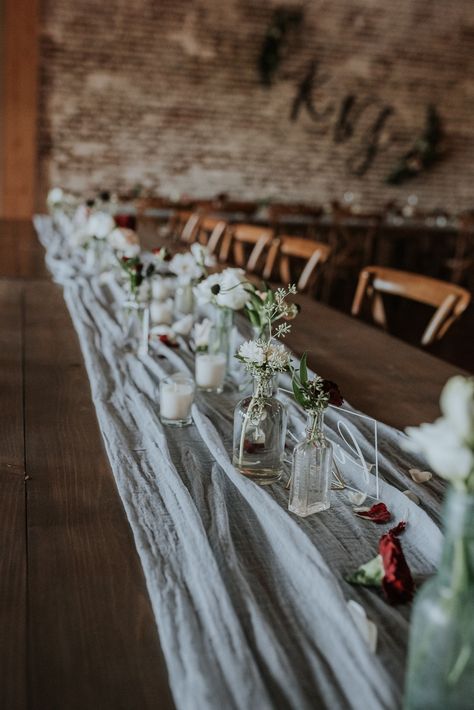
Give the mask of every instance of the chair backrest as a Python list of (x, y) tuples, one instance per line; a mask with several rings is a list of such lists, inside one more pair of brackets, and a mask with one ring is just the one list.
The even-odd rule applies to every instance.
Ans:
[(209, 253), (213, 254), (217, 251), (227, 227), (225, 220), (213, 217), (202, 217), (199, 223), (198, 232), (198, 241), (202, 244), (206, 246)]
[(191, 243), (195, 241), (197, 237), (201, 215), (197, 212), (181, 211), (177, 213), (177, 218), (175, 232), (180, 241), (183, 241), (187, 243)]
[(313, 285), (317, 270), (322, 264), (326, 262), (331, 252), (331, 247), (326, 244), (302, 237), (283, 235), (273, 240), (269, 250), (263, 274), (265, 280), (271, 280), (275, 265), (278, 260), (279, 281), (286, 284), (295, 282), (291, 266), (295, 262), (305, 262), (297, 281), (297, 289), (301, 292), (309, 290)]
[[(269, 247), (275, 234), (271, 228), (254, 225), (244, 224), (236, 224), (228, 229), (228, 238), (224, 255), (225, 260), (228, 260), (230, 253), (230, 247), (232, 247), (233, 260), (236, 265), (251, 272), (257, 271), (259, 263), (262, 259), (265, 249)], [(247, 258), (247, 253), (250, 248), (250, 253)]]
[(368, 266), (361, 271), (352, 307), (352, 315), (359, 315), (365, 298), (369, 297), (371, 304), (372, 316), (375, 322), (386, 329), (387, 321), (381, 293), (386, 293), (406, 298), (435, 307), (436, 309), (423, 334), (421, 344), (426, 346), (441, 338), (452, 324), (465, 311), (471, 299), (470, 293), (465, 289), (457, 285), (414, 273), (376, 266)]

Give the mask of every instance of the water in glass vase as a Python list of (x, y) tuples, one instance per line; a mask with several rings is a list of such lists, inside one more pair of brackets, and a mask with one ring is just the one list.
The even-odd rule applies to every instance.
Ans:
[(260, 485), (266, 485), (278, 481), (283, 471), (283, 458), (286, 434), (287, 420), (287, 414), (284, 405), (278, 400), (272, 396), (272, 380), (255, 382), (253, 395), (242, 399), (237, 405), (234, 412), (233, 462), (238, 471)]
[(326, 510), (330, 507), (330, 488), (333, 454), (331, 445), (324, 435), (323, 430), (323, 411), (308, 415), (305, 439), (296, 446), (293, 453), (292, 470), (289, 504), (289, 510), (298, 516), (303, 517)]

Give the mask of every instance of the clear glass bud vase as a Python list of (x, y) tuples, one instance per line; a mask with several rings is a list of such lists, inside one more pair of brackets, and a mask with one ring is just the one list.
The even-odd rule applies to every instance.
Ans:
[(232, 344), (232, 334), (234, 318), (234, 311), (229, 308), (225, 308), (215, 306), (212, 311), (212, 332), (213, 346), (215, 350), (226, 353), (227, 363), (229, 363), (234, 354), (231, 350)]
[(294, 447), (292, 465), (292, 473), (289, 502), (289, 511), (299, 516), (303, 517), (326, 510), (330, 507), (330, 491), (333, 456), (332, 446), (323, 433), (324, 415), (324, 410), (308, 414), (305, 439)]
[(174, 300), (174, 307), (176, 316), (180, 317), (191, 314), (193, 313), (195, 304), (194, 300), (193, 287), (192, 282), (186, 283), (178, 283), (175, 293)]
[(464, 710), (473, 706), (474, 692), (474, 494), (451, 489), (448, 494), (444, 510), (445, 539), (440, 567), (435, 577), (425, 583), (416, 597), (412, 614), (406, 692), (404, 710)]
[(283, 469), (283, 459), (286, 435), (287, 421), (287, 412), (283, 404), (272, 395), (272, 379), (259, 380), (255, 379), (253, 395), (239, 401), (234, 411), (233, 454), (233, 464), (242, 474), (261, 485), (272, 484), (280, 479)]

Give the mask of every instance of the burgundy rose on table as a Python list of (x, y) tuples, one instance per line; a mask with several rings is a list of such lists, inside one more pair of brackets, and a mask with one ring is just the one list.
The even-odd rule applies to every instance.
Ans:
[(381, 588), (387, 601), (394, 605), (410, 602), (414, 593), (414, 583), (412, 575), (405, 558), (400, 541), (399, 536), (406, 528), (406, 522), (401, 522), (396, 526), (380, 537), (378, 548), (379, 553), (376, 557), (359, 567), (353, 574), (346, 578), (349, 583)]
[(332, 381), (325, 379), (323, 379), (322, 387), (324, 392), (329, 395), (329, 399), (328, 404), (335, 406), (341, 406), (344, 400), (339, 389), (338, 385)]
[(129, 229), (136, 231), (136, 216), (133, 214), (121, 213), (123, 214), (116, 214), (114, 218), (116, 223), (117, 227)]
[(379, 542), (379, 553), (382, 559), (384, 571), (384, 576), (382, 580), (382, 588), (387, 599), (392, 604), (396, 604), (408, 602), (413, 598), (414, 588), (414, 584), (412, 576), (404, 555), (398, 536), (406, 529), (406, 522), (400, 522), (396, 527), (392, 528), (389, 532), (382, 536)]

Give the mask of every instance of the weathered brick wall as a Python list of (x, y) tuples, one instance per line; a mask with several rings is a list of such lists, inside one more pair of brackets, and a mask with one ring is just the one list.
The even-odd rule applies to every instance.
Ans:
[[(59, 184), (80, 192), (100, 187), (127, 189), (138, 183), (153, 191), (171, 195), (186, 193), (205, 197), (224, 190), (237, 198), (280, 199), (318, 202), (341, 197), (346, 190), (356, 193), (368, 208), (396, 198), (402, 201), (415, 192), (423, 207), (465, 208), (474, 204), (474, 10), (472, 0), (315, 0), (305, 3), (304, 22), (288, 48), (270, 89), (262, 86), (257, 68), (260, 50), (275, 7), (301, 4), (256, 0), (44, 0), (42, 12), (42, 72), (40, 121), (41, 185)], [(439, 109), (447, 136), (445, 158), (431, 170), (399, 188), (388, 187), (383, 180), (400, 155), (409, 148), (424, 126), (426, 105), (431, 102)], [(393, 107), (379, 138), (379, 151), (363, 177), (352, 176), (347, 166), (364, 145), (364, 136), (384, 105)], [(371, 97), (375, 99), (356, 126), (353, 137), (337, 144), (333, 138), (342, 100), (349, 94), (356, 96), (357, 106)], [(313, 61), (318, 62), (312, 96), (315, 117), (302, 105), (297, 120), (290, 121), (290, 111), (298, 88)]]

